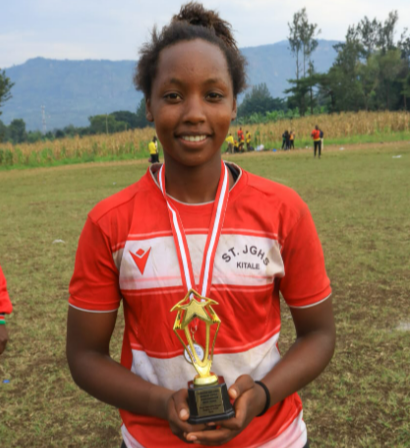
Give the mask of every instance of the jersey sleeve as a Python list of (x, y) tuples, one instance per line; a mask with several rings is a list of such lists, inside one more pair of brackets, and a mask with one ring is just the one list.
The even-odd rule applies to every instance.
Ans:
[(330, 281), (326, 273), (322, 247), (312, 218), (308, 208), (305, 204), (299, 219), (286, 237), (283, 245), (282, 256), (284, 264), (285, 275), (280, 282), (280, 290), (288, 306), (302, 308), (315, 305), (328, 298), (331, 294)]
[(7, 289), (7, 284), (2, 270), (0, 266), (0, 314), (10, 314), (12, 311), (12, 306)]
[(120, 304), (121, 298), (119, 287), (119, 274), (114, 262), (110, 242), (107, 236), (97, 224), (89, 217), (88, 218), (80, 237), (76, 256), (74, 272), (70, 283), (69, 290), (70, 295), (69, 304), (74, 307), (85, 311), (98, 312), (106, 312), (118, 310)]

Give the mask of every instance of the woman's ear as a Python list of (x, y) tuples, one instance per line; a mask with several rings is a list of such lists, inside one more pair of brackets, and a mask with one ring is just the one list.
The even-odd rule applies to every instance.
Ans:
[(145, 101), (146, 105), (146, 117), (149, 122), (154, 122), (153, 116), (151, 110), (150, 104), (150, 100), (148, 97)]
[(237, 115), (237, 103), (236, 98), (234, 98), (233, 103), (233, 107), (231, 117), (231, 121), (234, 121), (236, 119)]

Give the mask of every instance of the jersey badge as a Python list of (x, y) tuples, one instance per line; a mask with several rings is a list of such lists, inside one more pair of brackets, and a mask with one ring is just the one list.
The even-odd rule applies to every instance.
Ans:
[(130, 251), (130, 253), (141, 274), (143, 275), (150, 252), (151, 248), (147, 249), (149, 250), (144, 251), (143, 249), (139, 249), (135, 254)]

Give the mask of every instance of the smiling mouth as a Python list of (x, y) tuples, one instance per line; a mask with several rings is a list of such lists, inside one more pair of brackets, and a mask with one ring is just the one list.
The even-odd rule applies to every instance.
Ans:
[(208, 137), (205, 135), (198, 135), (194, 136), (182, 135), (180, 138), (185, 141), (192, 142), (199, 142), (203, 141)]

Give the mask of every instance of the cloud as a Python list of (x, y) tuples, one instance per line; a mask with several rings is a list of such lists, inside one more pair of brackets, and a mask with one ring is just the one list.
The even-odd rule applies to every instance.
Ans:
[[(14, 0), (5, 2), (0, 20), (0, 67), (7, 67), (37, 56), (76, 59), (90, 58), (99, 59), (137, 59), (137, 51), (141, 44), (149, 38), (150, 31), (155, 23), (160, 27), (167, 23), (183, 2), (178, 0), (121, 0), (117, 2), (109, 0)], [(288, 24), (295, 12), (306, 6), (309, 18), (313, 22), (317, 23), (322, 32), (320, 38), (342, 40), (349, 25), (356, 23), (366, 15), (372, 18), (376, 15), (379, 20), (385, 20), (389, 11), (397, 9), (400, 17), (399, 32), (404, 28), (406, 18), (410, 16), (410, 2), (406, 0), (334, 0), (327, 2), (320, 0), (294, 0), (288, 3), (281, 0), (207, 0), (202, 2), (206, 7), (219, 10), (223, 18), (232, 23), (240, 48), (273, 43), (288, 38)]]

